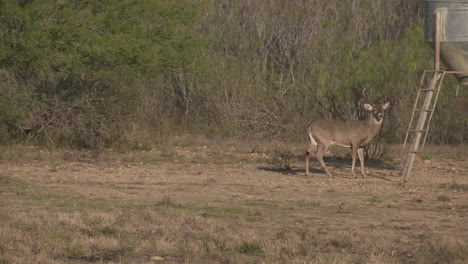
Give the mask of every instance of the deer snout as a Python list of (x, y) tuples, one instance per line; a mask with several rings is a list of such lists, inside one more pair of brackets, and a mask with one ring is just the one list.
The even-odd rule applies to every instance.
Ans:
[(384, 112), (375, 112), (374, 115), (375, 120), (378, 122), (379, 122), (383, 119), (384, 115)]

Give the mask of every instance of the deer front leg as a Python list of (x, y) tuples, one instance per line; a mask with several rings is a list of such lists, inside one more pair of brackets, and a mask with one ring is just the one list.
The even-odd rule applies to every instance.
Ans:
[(320, 145), (319, 146), (316, 155), (316, 157), (322, 167), (325, 171), (327, 175), (331, 178), (333, 178), (332, 174), (331, 174), (326, 165), (323, 159), (323, 156), (326, 151), (328, 148), (329, 147), (323, 144), (322, 144)]
[(354, 172), (356, 159), (356, 155), (358, 151), (358, 150), (357, 146), (353, 145), (352, 146), (352, 170), (351, 168), (352, 176), (355, 178), (357, 178)]
[(361, 173), (363, 177), (366, 177), (364, 167), (364, 155), (363, 148), (359, 148), (358, 150), (358, 154), (361, 166)]

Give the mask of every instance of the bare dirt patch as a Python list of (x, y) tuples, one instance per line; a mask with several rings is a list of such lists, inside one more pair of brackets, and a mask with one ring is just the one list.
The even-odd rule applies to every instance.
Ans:
[(7, 150), (2, 152), (3, 160), (0, 164), (0, 263), (81, 263), (88, 262), (111, 263), (465, 263), (468, 259), (468, 228), (466, 224), (468, 215), (468, 165), (464, 148), (435, 147), (417, 160), (409, 183), (403, 184), (400, 177), (402, 160), (396, 158), (383, 162), (366, 164), (367, 178), (351, 178), (349, 159), (328, 159), (327, 164), (332, 167), (335, 178), (330, 180), (317, 166), (317, 162), (312, 159), (311, 177), (306, 177), (300, 150), (291, 150), (297, 155), (289, 158), (287, 170), (275, 165), (275, 152), (266, 149), (252, 152), (250, 147), (208, 145), (173, 147), (124, 154), (106, 153), (96, 160), (84, 152), (46, 152), (32, 149), (26, 156), (9, 160)]

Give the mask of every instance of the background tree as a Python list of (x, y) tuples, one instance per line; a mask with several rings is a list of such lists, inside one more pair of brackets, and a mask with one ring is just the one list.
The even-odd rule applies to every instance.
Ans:
[[(380, 142), (391, 143), (402, 141), (422, 70), (431, 68), (432, 51), (423, 41), (422, 18), (422, 3), (418, 1), (355, 0), (307, 1), (279, 1), (182, 0), (178, 1), (162, 0), (140, 1), (135, 0), (71, 1), (44, 0), (40, 1), (0, 1), (0, 135), (3, 143), (25, 140), (46, 145), (97, 148), (113, 146), (136, 147), (143, 141), (154, 142), (158, 136), (166, 134), (198, 133), (210, 136), (243, 136), (303, 140), (308, 122), (318, 118), (332, 118), (340, 120), (364, 118), (360, 93), (364, 87), (375, 100), (384, 95), (392, 102), (391, 112), (382, 131)], [(436, 112), (429, 140), (436, 143), (460, 143), (466, 141), (467, 118), (459, 113), (444, 118), (450, 110), (455, 82), (451, 82), (443, 93)], [(378, 157), (382, 152), (382, 144), (369, 149), (369, 155)]]

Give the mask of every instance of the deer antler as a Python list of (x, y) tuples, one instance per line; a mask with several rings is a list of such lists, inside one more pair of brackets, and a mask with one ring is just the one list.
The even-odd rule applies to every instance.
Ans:
[(389, 101), (386, 96), (383, 96), (381, 99), (381, 103), (384, 104), (388, 102), (389, 102)]
[(373, 100), (371, 100), (367, 97), (365, 93), (367, 89), (368, 88), (364, 88), (362, 91), (362, 97), (368, 101), (371, 105), (375, 105), (374, 104), (372, 101)]

